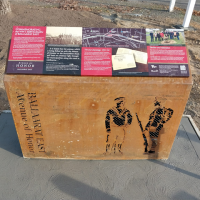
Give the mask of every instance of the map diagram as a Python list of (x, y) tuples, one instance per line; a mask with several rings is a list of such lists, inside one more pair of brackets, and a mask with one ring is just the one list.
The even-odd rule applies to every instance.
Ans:
[(142, 48), (146, 48), (146, 31), (145, 29), (141, 29), (121, 28), (83, 28), (83, 36), (82, 41), (83, 47), (95, 47), (122, 48), (128, 48), (133, 49)]

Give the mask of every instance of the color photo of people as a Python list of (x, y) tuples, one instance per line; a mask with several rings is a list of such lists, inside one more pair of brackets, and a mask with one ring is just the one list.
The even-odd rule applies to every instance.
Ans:
[(184, 30), (182, 29), (146, 29), (146, 40), (148, 45), (157, 45), (162, 46), (166, 45), (171, 46), (175, 45), (176, 46), (184, 46), (185, 44)]

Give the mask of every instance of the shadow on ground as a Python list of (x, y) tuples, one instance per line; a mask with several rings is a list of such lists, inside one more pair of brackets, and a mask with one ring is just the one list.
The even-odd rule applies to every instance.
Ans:
[(14, 124), (13, 119), (11, 114), (7, 114), (3, 113), (0, 116), (0, 149), (3, 149), (16, 155), (20, 157), (22, 157), (22, 154), (18, 138), (15, 128), (15, 126), (10, 124)]
[(193, 177), (197, 179), (200, 179), (200, 175), (187, 171), (178, 167), (176, 167), (167, 163), (165, 163), (159, 160), (149, 160), (149, 162), (151, 162), (155, 164), (160, 165), (167, 168), (177, 171), (183, 174), (185, 174), (189, 176)]
[(74, 197), (79, 200), (86, 200), (93, 199), (97, 200), (104, 199), (115, 200), (119, 200), (119, 199), (106, 193), (105, 193), (100, 190), (90, 186), (77, 180), (70, 178), (70, 177), (63, 174), (60, 174), (58, 175), (52, 179), (52, 183), (61, 191), (65, 193)]
[(177, 200), (199, 200), (197, 198), (190, 194), (184, 191), (181, 191), (177, 192), (175, 195), (174, 194), (172, 199)]

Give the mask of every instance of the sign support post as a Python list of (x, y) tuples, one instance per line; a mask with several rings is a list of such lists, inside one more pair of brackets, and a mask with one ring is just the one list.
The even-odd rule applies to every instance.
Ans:
[(185, 28), (188, 28), (189, 26), (192, 15), (196, 1), (197, 0), (189, 0), (186, 12), (182, 26)]
[(173, 12), (176, 0), (171, 0), (169, 8), (169, 12)]

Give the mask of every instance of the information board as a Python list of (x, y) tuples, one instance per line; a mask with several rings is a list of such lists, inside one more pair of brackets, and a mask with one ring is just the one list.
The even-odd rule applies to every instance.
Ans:
[(14, 26), (12, 36), (6, 74), (42, 74), (65, 75), (88, 76), (181, 76), (189, 76), (187, 51), (185, 45), (184, 31), (181, 29), (145, 29), (123, 28), (104, 28), (70, 27), (36, 27)]

